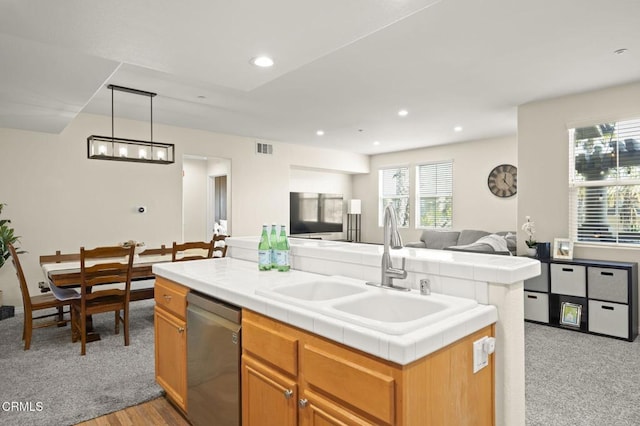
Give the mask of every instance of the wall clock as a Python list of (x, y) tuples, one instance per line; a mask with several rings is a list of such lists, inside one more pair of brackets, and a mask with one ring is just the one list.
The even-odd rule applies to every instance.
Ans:
[(517, 190), (517, 169), (515, 166), (508, 164), (503, 164), (495, 167), (489, 174), (487, 183), (490, 191), (495, 195), (503, 198), (510, 197), (516, 194)]

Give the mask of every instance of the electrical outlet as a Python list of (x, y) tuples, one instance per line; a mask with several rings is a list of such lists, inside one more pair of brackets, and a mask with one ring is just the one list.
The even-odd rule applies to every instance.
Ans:
[(473, 343), (473, 372), (476, 373), (488, 365), (489, 359), (489, 355), (495, 352), (495, 347), (496, 341), (494, 337), (486, 336), (478, 340)]

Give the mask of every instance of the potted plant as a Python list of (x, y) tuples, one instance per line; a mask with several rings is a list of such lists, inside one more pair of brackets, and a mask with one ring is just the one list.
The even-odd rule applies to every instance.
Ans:
[[(10, 243), (14, 245), (18, 241), (19, 237), (14, 235), (14, 229), (10, 225), (11, 221), (8, 219), (0, 219), (0, 268), (2, 268), (10, 256), (8, 245)], [(0, 202), (0, 214), (2, 213), (2, 209), (6, 204)], [(0, 306), (2, 306), (2, 290), (0, 290)]]
[(536, 256), (537, 246), (537, 242), (534, 237), (535, 231), (535, 223), (531, 220), (530, 216), (526, 216), (526, 222), (522, 226), (522, 230), (526, 233), (528, 237), (525, 242), (527, 246), (527, 255), (532, 257)]

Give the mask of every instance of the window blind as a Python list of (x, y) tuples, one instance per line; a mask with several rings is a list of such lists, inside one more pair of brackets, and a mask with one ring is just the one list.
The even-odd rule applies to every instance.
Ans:
[(569, 222), (570, 236), (573, 241), (598, 244), (640, 245), (640, 119), (606, 123), (569, 130), (570, 151), (569, 178)]
[(392, 203), (396, 210), (399, 227), (409, 227), (409, 167), (396, 167), (379, 170), (379, 226), (383, 226), (384, 208), (388, 203)]
[(424, 228), (451, 228), (452, 224), (453, 177), (452, 174), (452, 161), (442, 162), (418, 165), (416, 168), (417, 207), (416, 216), (416, 221), (417, 227)]

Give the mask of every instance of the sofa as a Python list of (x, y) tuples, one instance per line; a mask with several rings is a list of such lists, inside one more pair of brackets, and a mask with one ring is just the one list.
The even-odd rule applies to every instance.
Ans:
[(479, 253), (484, 253), (504, 255), (516, 255), (516, 233), (511, 231), (504, 231), (493, 233), (480, 230), (465, 230), (458, 231), (428, 230), (423, 231), (419, 241), (406, 243), (405, 247), (419, 248), (438, 249)]

